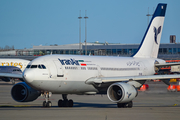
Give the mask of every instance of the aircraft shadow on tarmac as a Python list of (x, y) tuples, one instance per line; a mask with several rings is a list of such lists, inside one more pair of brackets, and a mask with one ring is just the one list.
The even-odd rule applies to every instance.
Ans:
[[(84, 108), (82, 107), (95, 108), (117, 108), (117, 105), (115, 104), (102, 104), (96, 103), (98, 104), (94, 103), (88, 103), (74, 102), (74, 106), (72, 107), (60, 107), (56, 106), (46, 107), (39, 106), (27, 105), (4, 105), (0, 106), (0, 108), (82, 108), (80, 107)], [(173, 107), (180, 107), (178, 104), (173, 104), (175, 105), (166, 105), (158, 106), (160, 105), (155, 106), (145, 105), (146, 106), (138, 105), (133, 106), (133, 108), (141, 108), (139, 107), (147, 108), (145, 107), (150, 108), (159, 108), (157, 107), (161, 108), (170, 107), (168, 108)]]
[(114, 108), (118, 106), (115, 104), (106, 104), (92, 103), (86, 103), (74, 102), (74, 106), (72, 107), (87, 107), (100, 108)]

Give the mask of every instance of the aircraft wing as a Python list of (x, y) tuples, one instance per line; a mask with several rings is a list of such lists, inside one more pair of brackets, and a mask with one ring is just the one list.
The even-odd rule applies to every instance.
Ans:
[(118, 77), (94, 77), (89, 79), (84, 83), (88, 84), (101, 83), (116, 82), (129, 81), (133, 81), (148, 80), (157, 79), (161, 80), (165, 80), (173, 78), (180, 78), (180, 74), (175, 74), (177, 75), (157, 75), (141, 76), (124, 76), (120, 77), (122, 76)]
[(17, 78), (22, 81), (23, 81), (22, 72), (20, 69), (20, 68), (13, 66), (0, 66), (0, 79), (4, 81), (8, 82), (12, 79), (17, 79)]
[(22, 74), (10, 73), (0, 73), (0, 77), (15, 78), (18, 78), (23, 79)]
[(155, 64), (156, 67), (158, 67), (171, 66), (180, 65), (179, 61), (178, 63), (169, 63), (159, 64)]

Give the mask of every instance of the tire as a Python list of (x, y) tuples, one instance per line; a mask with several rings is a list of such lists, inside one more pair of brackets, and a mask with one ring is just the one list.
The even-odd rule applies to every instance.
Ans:
[(63, 107), (63, 101), (60, 99), (58, 102), (58, 107)]
[(123, 106), (123, 104), (121, 103), (117, 103), (117, 107), (120, 108), (124, 107)]
[(127, 108), (128, 106), (128, 104), (127, 103), (123, 103), (123, 108)]
[(46, 101), (43, 102), (43, 107), (46, 107)]
[(68, 100), (64, 100), (63, 103), (63, 107), (69, 107), (69, 101)]
[(128, 108), (132, 108), (133, 104), (133, 102), (131, 101), (127, 104), (128, 106)]
[(51, 107), (52, 105), (51, 101), (48, 101), (46, 105), (47, 107)]
[(68, 102), (69, 103), (69, 107), (73, 107), (73, 100), (70, 99)]

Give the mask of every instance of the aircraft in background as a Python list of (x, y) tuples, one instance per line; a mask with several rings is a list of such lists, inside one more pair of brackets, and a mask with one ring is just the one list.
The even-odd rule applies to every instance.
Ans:
[(13, 84), (15, 83), (15, 79), (19, 79), (19, 80), (23, 81), (22, 75), (22, 71), (24, 71), (24, 70), (30, 61), (29, 60), (19, 59), (2, 59), (4, 58), (0, 59), (0, 79), (6, 82), (8, 82), (12, 81), (12, 85)]
[(22, 72), (20, 68), (13, 66), (0, 66), (0, 79), (6, 82), (10, 82), (11, 80), (12, 84), (15, 84), (15, 80), (17, 80), (15, 79), (23, 81), (22, 74)]
[(19, 59), (13, 59), (1, 58), (0, 61), (0, 66), (13, 66), (17, 67), (21, 69), (21, 71), (25, 71), (24, 70), (30, 61), (29, 60)]
[(165, 15), (166, 8), (167, 4), (158, 4), (158, 5), (153, 15), (150, 23), (147, 29), (137, 52), (131, 57), (126, 57), (94, 56), (63, 55), (50, 55), (39, 57), (30, 62), (23, 73), (23, 77), (25, 82), (21, 82), (16, 84), (12, 87), (11, 94), (14, 100), (21, 102), (29, 102), (34, 100), (38, 98), (40, 94), (44, 94), (45, 100), (42, 106), (47, 107), (53, 106), (49, 98), (51, 94), (62, 94), (63, 101), (61, 98), (58, 102), (59, 107), (73, 107), (73, 100), (68, 100), (67, 97), (68, 94), (91, 94), (89, 95), (98, 94), (107, 94), (108, 97), (112, 102), (117, 103), (117, 107), (132, 107), (133, 103), (132, 101), (138, 94), (137, 89), (141, 87), (145, 82), (147, 80), (156, 79), (160, 79), (167, 82), (171, 78), (179, 78), (180, 75), (154, 75), (155, 71), (160, 67), (166, 65), (165, 61), (157, 58), (160, 42)]

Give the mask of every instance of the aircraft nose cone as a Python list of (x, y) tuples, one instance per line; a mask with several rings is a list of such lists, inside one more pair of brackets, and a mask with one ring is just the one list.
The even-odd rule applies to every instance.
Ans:
[(30, 83), (34, 80), (34, 76), (33, 71), (27, 70), (26, 69), (23, 73), (23, 78), (26, 83)]

